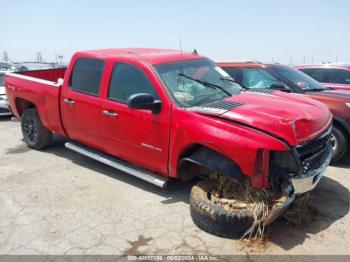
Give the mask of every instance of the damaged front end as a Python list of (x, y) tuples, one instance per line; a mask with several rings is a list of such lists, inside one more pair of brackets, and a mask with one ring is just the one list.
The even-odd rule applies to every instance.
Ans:
[[(332, 147), (330, 141), (331, 137), (332, 127), (330, 127), (322, 135), (302, 145), (290, 149), (292, 150), (285, 152), (279, 152), (275, 151), (270, 153), (270, 171), (269, 180), (272, 192), (281, 192), (282, 190), (286, 190), (288, 195), (284, 202), (275, 205), (269, 214), (266, 224), (270, 224), (272, 222), (282, 214), (294, 200), (296, 196), (303, 194), (310, 191), (316, 187), (324, 173), (332, 158)], [(286, 182), (289, 183), (287, 187), (285, 186)]]

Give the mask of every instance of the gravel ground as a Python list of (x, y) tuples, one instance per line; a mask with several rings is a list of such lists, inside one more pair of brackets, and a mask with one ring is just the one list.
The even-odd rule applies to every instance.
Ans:
[(350, 238), (349, 234), (350, 222), (349, 208), (350, 166), (350, 156), (336, 167), (329, 167), (325, 176), (313, 193), (313, 206), (317, 211), (314, 221), (306, 225), (294, 226), (281, 219), (269, 227), (269, 242), (265, 248), (253, 248), (242, 245), (240, 241), (215, 237), (198, 229), (191, 220), (189, 210), (189, 192), (194, 182), (184, 183), (172, 180), (167, 189), (162, 189), (115, 170), (64, 148), (64, 139), (56, 138), (53, 146), (44, 151), (29, 150), (23, 142), (19, 123), (3, 117), (0, 121), (0, 242), (0, 254), (213, 254), (217, 255), (230, 254), (328, 254), (350, 254)]

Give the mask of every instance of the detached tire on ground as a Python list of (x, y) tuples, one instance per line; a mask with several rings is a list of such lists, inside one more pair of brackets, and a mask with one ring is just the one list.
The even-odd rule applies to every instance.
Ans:
[(38, 150), (42, 149), (46, 147), (51, 144), (52, 138), (52, 132), (47, 129), (43, 126), (39, 116), (35, 108), (26, 109), (21, 117), (21, 127), (23, 136), (26, 143), (30, 148)]
[(209, 194), (217, 185), (218, 181), (216, 180), (207, 180), (200, 182), (192, 188), (190, 196), (190, 211), (193, 222), (202, 230), (221, 237), (232, 238), (240, 238), (252, 225), (254, 220), (252, 212), (250, 210), (246, 209), (228, 212), (222, 207), (211, 202)]
[(346, 134), (339, 127), (335, 126), (333, 126), (332, 142), (333, 150), (334, 150), (333, 153), (332, 163), (334, 163), (342, 159), (346, 152), (347, 152), (348, 146), (348, 139)]

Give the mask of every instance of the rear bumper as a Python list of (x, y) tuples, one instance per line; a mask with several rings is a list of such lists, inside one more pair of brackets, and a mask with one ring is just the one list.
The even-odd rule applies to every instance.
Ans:
[(327, 155), (325, 160), (321, 166), (317, 169), (311, 171), (299, 176), (293, 177), (291, 180), (294, 190), (294, 194), (299, 195), (308, 192), (315, 188), (324, 174), (326, 169), (328, 166), (332, 158), (333, 153), (332, 148), (330, 145), (327, 150)]
[(0, 100), (0, 116), (8, 116), (12, 115), (12, 114), (7, 103), (7, 100)]

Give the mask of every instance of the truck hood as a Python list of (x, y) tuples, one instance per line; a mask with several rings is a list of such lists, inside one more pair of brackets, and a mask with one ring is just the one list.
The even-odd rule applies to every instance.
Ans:
[(294, 146), (302, 144), (316, 137), (325, 131), (332, 120), (332, 116), (327, 106), (320, 102), (310, 99), (298, 94), (290, 94), (278, 91), (275, 91), (270, 93), (244, 92), (226, 99), (224, 101), (237, 105), (233, 108), (218, 114), (211, 112), (207, 113), (226, 120), (240, 123), (284, 140), (290, 145)]

